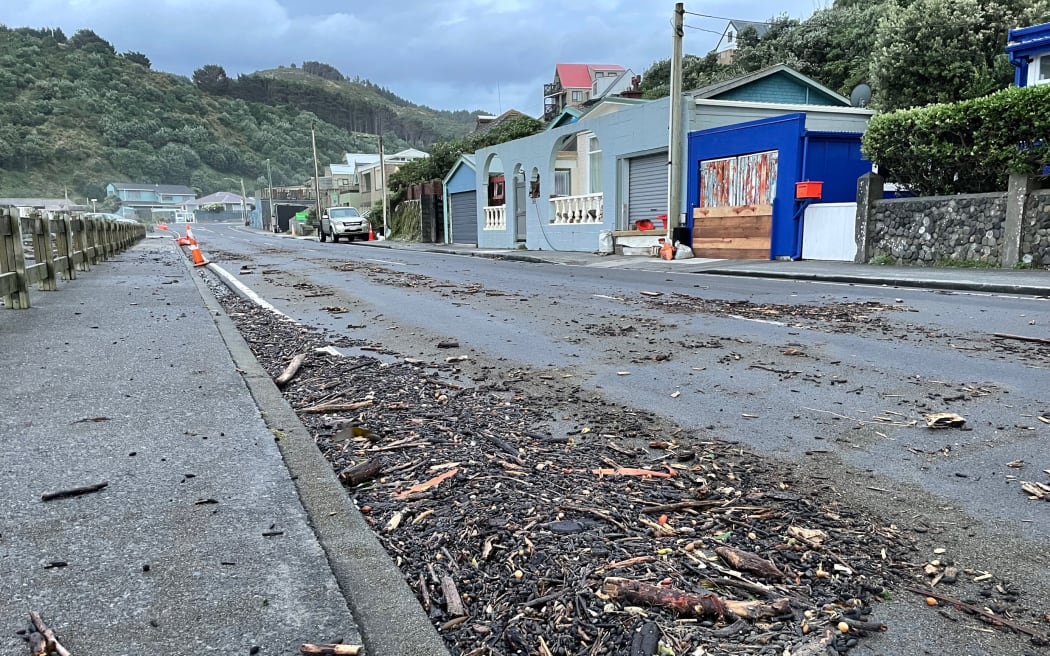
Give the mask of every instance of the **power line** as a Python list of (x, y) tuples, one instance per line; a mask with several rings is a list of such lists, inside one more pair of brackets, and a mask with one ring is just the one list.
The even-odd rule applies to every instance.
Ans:
[(690, 15), (706, 18), (729, 21), (736, 21), (766, 25), (773, 25), (773, 22), (763, 21), (757, 21), (726, 17), (722, 16), (718, 16), (694, 12), (686, 11), (683, 13)]
[(721, 36), (724, 33), (721, 31), (713, 30), (686, 24), (682, 25), (687, 28), (699, 31), (707, 32)]

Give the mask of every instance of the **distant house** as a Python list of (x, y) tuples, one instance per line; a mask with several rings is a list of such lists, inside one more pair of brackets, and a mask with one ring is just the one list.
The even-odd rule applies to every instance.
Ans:
[(473, 154), (462, 154), (442, 181), (445, 208), (446, 226), (445, 234), (449, 243), (476, 244), (478, 240), (478, 230), (477, 215), (478, 211), (476, 169), (475, 160)]
[[(242, 209), (242, 205), (249, 208), (254, 205), (254, 199), (247, 197), (243, 197), (233, 192), (220, 191), (195, 200), (190, 202), (186, 203), (187, 208), (191, 208), (195, 209), (207, 206), (215, 206), (214, 211), (229, 212), (240, 212)], [(220, 210), (218, 206), (222, 206)]]
[(134, 218), (147, 221), (154, 221), (154, 215), (158, 215), (155, 219), (178, 221), (188, 218), (186, 214), (189, 210), (186, 206), (196, 200), (196, 194), (192, 189), (183, 185), (171, 185), (128, 183), (109, 183), (106, 187), (107, 197), (117, 197), (120, 202), (120, 208), (115, 212), (126, 218)]
[(574, 64), (562, 63), (556, 65), (553, 82), (544, 85), (544, 120), (548, 122), (570, 106), (580, 106), (596, 95), (606, 93), (611, 84), (622, 77), (627, 69), (618, 65), (586, 64)]
[(770, 23), (739, 20), (730, 20), (714, 50), (717, 55), (719, 64), (731, 64), (738, 46), (740, 33), (752, 28), (760, 38), (770, 30)]
[(79, 204), (66, 198), (0, 198), (0, 206), (10, 206), (18, 209), (20, 216), (26, 217), (31, 215), (34, 211), (38, 211), (47, 216), (60, 212), (81, 212), (91, 210), (90, 205)]
[(407, 163), (419, 159), (429, 157), (428, 153), (412, 148), (385, 156), (381, 167), (378, 154), (374, 163), (356, 167), (360, 183), (360, 195), (359, 208), (363, 213), (375, 207), (381, 207), (383, 198), (389, 177)]
[(515, 117), (526, 115), (516, 109), (510, 109), (497, 116), (482, 114), (477, 115), (474, 133), (482, 133), (492, 129)]
[(1031, 86), (1050, 83), (1050, 22), (1028, 27), (1010, 30), (1008, 34), (1008, 42), (1006, 50), (1015, 69), (1015, 85), (1019, 87)]

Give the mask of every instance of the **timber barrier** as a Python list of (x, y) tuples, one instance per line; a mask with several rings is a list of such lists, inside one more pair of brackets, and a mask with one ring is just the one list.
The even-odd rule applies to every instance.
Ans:
[[(106, 260), (145, 238), (146, 228), (143, 224), (93, 217), (88, 219), (78, 215), (55, 214), (51, 219), (37, 215), (21, 219), (13, 208), (3, 207), (0, 211), (0, 294), (7, 309), (25, 309), (30, 307), (29, 288), (38, 283), (40, 291), (58, 291), (58, 276), (67, 281), (74, 280), (79, 272), (86, 272), (100, 262)], [(25, 236), (31, 237), (33, 264), (27, 265), (23, 242)]]

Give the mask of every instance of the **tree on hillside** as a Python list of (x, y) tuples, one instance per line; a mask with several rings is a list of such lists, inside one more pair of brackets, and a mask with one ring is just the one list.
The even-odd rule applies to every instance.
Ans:
[(202, 67), (194, 71), (192, 78), (194, 83), (198, 88), (207, 93), (218, 94), (225, 94), (228, 90), (230, 85), (230, 81), (223, 67), (219, 65), (210, 64)]
[(145, 54), (135, 51), (129, 51), (121, 54), (122, 58), (140, 65), (146, 68), (151, 68), (151, 62)]
[(115, 54), (115, 50), (109, 42), (99, 36), (93, 31), (86, 29), (81, 29), (68, 39), (68, 45), (74, 48), (88, 52), (94, 52), (111, 55)]
[(1046, 0), (916, 0), (906, 7), (891, 6), (880, 22), (870, 68), (875, 105), (884, 111), (942, 102), (951, 102), (978, 97), (1008, 86), (1012, 79), (1013, 70), (1004, 51), (1007, 29), (1034, 22), (1046, 16), (1050, 5)]
[(321, 62), (313, 61), (305, 61), (302, 65), (303, 72), (326, 79), (336, 81), (341, 81), (345, 79), (341, 72), (333, 66)]

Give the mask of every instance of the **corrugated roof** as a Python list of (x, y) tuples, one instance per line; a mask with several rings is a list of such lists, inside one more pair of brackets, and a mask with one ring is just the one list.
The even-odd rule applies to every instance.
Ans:
[(770, 23), (740, 20), (733, 20), (729, 23), (736, 28), (737, 36), (742, 31), (748, 28), (753, 28), (759, 37), (761, 37), (768, 32), (771, 26)]
[(134, 183), (111, 183), (114, 188), (118, 190), (134, 190), (153, 191), (159, 193), (195, 195), (193, 190), (187, 186), (181, 185), (150, 184)]
[(624, 66), (616, 65), (592, 64), (563, 64), (556, 64), (556, 74), (563, 88), (591, 88), (593, 77), (593, 71), (607, 71), (620, 72), (624, 70)]
[[(187, 203), (187, 205), (196, 205), (198, 206), (218, 203), (225, 204), (241, 204), (242, 197), (235, 193), (224, 191), (219, 191)], [(245, 201), (251, 203), (250, 199), (245, 199)]]

